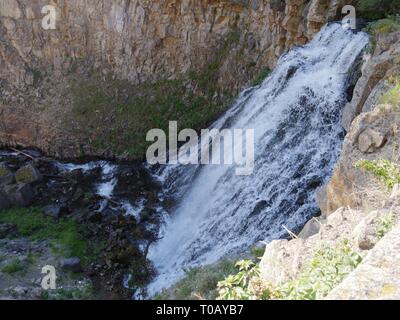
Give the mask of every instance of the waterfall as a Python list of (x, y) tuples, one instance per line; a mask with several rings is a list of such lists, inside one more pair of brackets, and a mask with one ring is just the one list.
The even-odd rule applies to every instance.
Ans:
[(248, 89), (241, 94), (234, 105), (211, 127), (218, 128), (255, 129), (255, 165), (253, 174), (249, 176), (236, 176), (234, 166), (222, 165), (184, 166), (180, 165), (168, 166), (161, 171), (159, 178), (163, 180), (165, 191), (179, 200), (179, 204), (161, 229), (161, 239), (150, 248), (149, 257), (156, 267), (158, 275), (148, 288), (150, 295), (168, 287), (184, 275), (184, 270), (191, 267), (213, 263), (222, 257), (248, 249), (259, 241), (269, 241), (288, 235), (281, 225), (297, 231), (308, 220), (319, 213), (315, 197), (315, 190), (327, 181), (339, 154), (344, 132), (340, 124), (341, 109), (346, 102), (346, 91), (348, 87), (348, 73), (368, 42), (368, 36), (361, 32), (357, 33), (344, 29), (336, 22), (324, 27), (308, 45), (295, 48), (280, 59), (275, 70), (259, 87)]

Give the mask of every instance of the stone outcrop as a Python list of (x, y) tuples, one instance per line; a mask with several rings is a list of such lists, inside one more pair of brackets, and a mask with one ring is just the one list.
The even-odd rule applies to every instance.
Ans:
[(326, 297), (329, 300), (346, 300), (355, 299), (359, 300), (382, 299), (400, 299), (400, 268), (398, 267), (400, 259), (400, 225), (397, 225), (394, 229), (371, 250), (363, 261), (353, 273), (352, 273)]
[(132, 83), (139, 83), (164, 79), (174, 79), (193, 70), (199, 70), (218, 53), (219, 48), (229, 39), (235, 39), (235, 43), (225, 56), (218, 70), (217, 83), (223, 88), (228, 88), (236, 93), (249, 83), (263, 67), (273, 67), (280, 56), (295, 45), (305, 44), (327, 21), (339, 18), (341, 6), (350, 1), (332, 0), (225, 0), (158, 0), (154, 1), (138, 0), (97, 1), (61, 0), (50, 2), (56, 9), (56, 30), (46, 30), (42, 29), (43, 7), (50, 1), (42, 0), (2, 0), (0, 6), (0, 86), (2, 94), (0, 100), (0, 142), (4, 145), (36, 146), (55, 156), (75, 156), (91, 152), (83, 147), (89, 143), (66, 132), (62, 122), (71, 110), (68, 76), (79, 75), (83, 69), (98, 69), (101, 77), (126, 80)]
[[(326, 299), (385, 299), (389, 298), (400, 299), (400, 268), (398, 267), (400, 259), (399, 253), (400, 215), (400, 196), (399, 189), (395, 189), (392, 194), (379, 209), (370, 212), (341, 208), (328, 216), (312, 220), (319, 224), (319, 232), (306, 237), (290, 240), (276, 240), (267, 245), (265, 253), (260, 264), (261, 278), (265, 283), (275, 286), (297, 278), (301, 272), (314, 255), (316, 251), (324, 247), (335, 247), (344, 241), (348, 241), (352, 249), (364, 258), (361, 264), (330, 292)], [(386, 233), (380, 232), (383, 219), (387, 219), (391, 219), (392, 229), (386, 228)]]
[(400, 112), (397, 106), (380, 104), (379, 97), (386, 91), (391, 88), (388, 78), (400, 74), (400, 32), (378, 36), (375, 50), (372, 56), (367, 56), (362, 69), (362, 76), (357, 83), (352, 101), (345, 108), (343, 114), (343, 125), (348, 132), (343, 145), (340, 158), (335, 168), (333, 175), (328, 184), (317, 192), (318, 201), (323, 214), (329, 214), (341, 207), (363, 208), (368, 207), (374, 207), (384, 194), (378, 195), (373, 190), (378, 188), (373, 177), (354, 166), (357, 161), (362, 159), (371, 160), (386, 159), (394, 161), (399, 161), (398, 148), (400, 141), (399, 128)]

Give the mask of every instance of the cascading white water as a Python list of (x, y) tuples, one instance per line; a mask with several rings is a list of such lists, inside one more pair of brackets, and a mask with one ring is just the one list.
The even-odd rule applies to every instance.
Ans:
[(285, 235), (284, 225), (295, 231), (319, 211), (315, 199), (315, 190), (324, 183), (330, 174), (339, 154), (343, 133), (340, 123), (340, 111), (345, 102), (349, 70), (368, 42), (367, 34), (345, 31), (338, 22), (326, 26), (308, 45), (294, 49), (280, 59), (274, 72), (259, 87), (243, 92), (235, 104), (213, 127), (255, 129), (255, 169), (251, 176), (235, 176), (234, 166), (180, 166), (168, 167), (161, 173), (168, 192), (174, 193), (181, 202), (162, 231), (162, 239), (150, 248), (149, 255), (159, 274), (148, 288), (150, 295), (172, 284), (183, 275), (185, 268), (214, 262), (226, 255), (246, 249), (261, 240), (269, 241)]

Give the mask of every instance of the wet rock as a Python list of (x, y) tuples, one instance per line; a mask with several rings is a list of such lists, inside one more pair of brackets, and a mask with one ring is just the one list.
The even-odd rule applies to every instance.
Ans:
[(15, 235), (17, 232), (17, 228), (15, 225), (11, 224), (0, 224), (0, 239), (1, 239)]
[(60, 268), (66, 271), (77, 272), (83, 271), (82, 270), (81, 260), (79, 258), (75, 257), (70, 257), (72, 258), (62, 259), (59, 263)]
[(44, 213), (47, 215), (57, 219), (59, 218), (65, 213), (66, 209), (59, 205), (48, 205), (43, 208)]
[(25, 207), (31, 205), (35, 197), (35, 190), (28, 184), (22, 184), (24, 185), (19, 185), (12, 189), (16, 191), (11, 195), (11, 196), (13, 200), (13, 204), (17, 206)]
[(11, 204), (11, 203), (8, 197), (5, 193), (0, 190), (0, 210), (2, 210), (10, 208)]
[(42, 176), (36, 167), (31, 164), (28, 164), (17, 171), (15, 175), (16, 181), (19, 183), (27, 184), (37, 182), (42, 180)]

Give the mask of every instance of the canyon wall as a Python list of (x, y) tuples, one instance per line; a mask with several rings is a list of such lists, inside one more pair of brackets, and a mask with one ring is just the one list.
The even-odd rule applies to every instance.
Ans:
[(342, 122), (344, 127), (348, 132), (343, 145), (341, 155), (336, 166), (332, 177), (328, 184), (319, 191), (317, 197), (323, 214), (327, 215), (342, 207), (348, 207), (360, 209), (369, 209), (379, 207), (381, 202), (386, 196), (380, 192), (380, 186), (371, 174), (365, 172), (355, 167), (358, 160), (376, 160), (383, 159), (398, 162), (400, 158), (399, 146), (400, 142), (399, 127), (400, 115), (399, 106), (392, 102), (389, 103), (381, 99), (383, 95), (394, 87), (400, 72), (400, 32), (381, 34), (376, 37), (376, 43), (373, 52), (365, 55), (362, 70), (362, 75), (356, 84), (352, 101), (347, 104), (343, 111)]
[[(334, 0), (233, 0), (229, 1), (213, 0), (157, 0), (153, 1), (139, 0), (67, 0), (2, 0), (0, 4), (0, 142), (4, 145), (36, 146), (55, 156), (64, 157), (102, 153), (91, 146), (87, 136), (83, 137), (76, 131), (64, 129), (74, 127), (74, 120), (66, 123), (73, 102), (69, 88), (71, 77), (84, 78), (95, 69), (100, 78), (124, 80), (134, 84), (179, 78), (191, 72), (198, 72), (219, 57), (218, 64), (213, 70), (212, 80), (222, 91), (227, 90), (234, 95), (247, 86), (263, 68), (273, 68), (279, 57), (293, 46), (306, 43), (328, 21), (339, 18), (342, 6), (350, 1)], [(42, 19), (47, 15), (42, 13), (42, 7), (50, 4), (56, 8), (56, 30), (46, 30), (42, 29)], [(110, 104), (109, 109), (117, 107)]]

